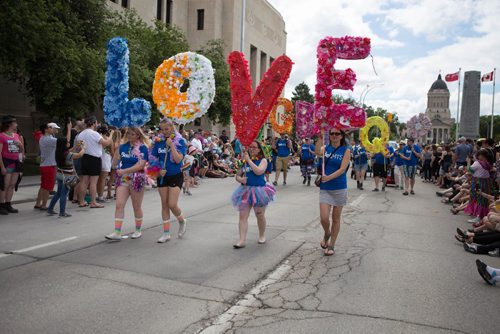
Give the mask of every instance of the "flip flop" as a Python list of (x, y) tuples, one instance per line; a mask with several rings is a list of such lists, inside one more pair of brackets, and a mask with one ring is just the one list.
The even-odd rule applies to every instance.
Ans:
[(468, 238), (467, 232), (459, 228), (457, 228), (456, 231), (459, 236), (463, 238)]
[(334, 247), (332, 246), (328, 246), (324, 253), (325, 256), (333, 256), (335, 253)]
[(323, 249), (327, 249), (328, 247), (328, 242), (331, 236), (332, 235), (326, 235), (325, 233), (324, 238), (322, 242), (320, 242), (320, 247)]
[(94, 208), (104, 208), (105, 206), (104, 205), (96, 204), (95, 205), (91, 205), (90, 207), (91, 209)]
[(86, 204), (79, 204), (78, 207), (85, 207), (89, 206), (89, 203), (84, 203)]

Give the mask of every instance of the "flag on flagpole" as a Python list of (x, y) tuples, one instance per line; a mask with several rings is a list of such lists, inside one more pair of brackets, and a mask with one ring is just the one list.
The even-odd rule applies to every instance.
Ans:
[(491, 72), (483, 75), (481, 79), (481, 82), (486, 82), (493, 81), (494, 73), (494, 71)]
[(459, 72), (454, 72), (456, 73), (453, 73), (445, 75), (445, 81), (450, 82), (456, 81), (459, 80)]

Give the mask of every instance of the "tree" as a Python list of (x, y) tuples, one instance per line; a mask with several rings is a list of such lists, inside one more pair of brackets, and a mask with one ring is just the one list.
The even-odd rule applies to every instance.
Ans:
[(295, 87), (293, 93), (292, 91), (292, 96), (291, 100), (295, 106), (295, 102), (300, 100), (301, 101), (305, 101), (307, 102), (314, 103), (314, 96), (310, 93), (310, 89), (308, 85), (304, 82), (302, 82)]
[[(484, 116), (480, 116), (480, 128), (479, 130), (481, 139), (482, 138), (490, 138), (491, 115), (486, 115)], [(499, 139), (500, 135), (500, 116), (496, 115), (495, 115), (493, 119), (494, 122), (493, 127), (494, 137)]]
[(212, 63), (215, 73), (214, 73), (216, 89), (216, 94), (213, 102), (208, 111), (208, 116), (211, 121), (225, 125), (228, 125), (231, 119), (231, 102), (230, 81), (229, 68), (226, 62), (224, 48), (224, 41), (220, 39), (209, 40), (206, 45), (201, 48), (198, 53), (208, 58)]

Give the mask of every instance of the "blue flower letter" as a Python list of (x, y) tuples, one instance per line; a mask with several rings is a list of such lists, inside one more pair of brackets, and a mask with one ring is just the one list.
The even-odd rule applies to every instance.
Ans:
[(121, 127), (139, 127), (144, 125), (150, 120), (151, 114), (151, 106), (149, 102), (141, 98), (135, 98), (130, 101), (128, 97), (129, 87), (129, 56), (128, 41), (120, 37), (115, 37), (108, 42), (108, 48), (106, 60), (106, 66), (104, 108), (105, 121), (112, 126)]

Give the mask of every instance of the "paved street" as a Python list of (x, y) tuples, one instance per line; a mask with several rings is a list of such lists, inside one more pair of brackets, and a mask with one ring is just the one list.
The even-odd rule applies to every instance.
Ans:
[[(305, 333), (496, 333), (500, 325), (496, 304), (500, 299), (500, 288), (486, 285), (478, 275), (474, 263), (477, 256), (468, 253), (452, 238), (456, 226), (467, 227), (466, 216), (453, 216), (434, 194), (436, 187), (417, 181), (416, 196), (406, 197), (390, 187), (386, 193), (371, 193), (370, 179), (363, 192), (355, 189), (355, 182), (350, 181), (349, 206), (344, 209), (344, 219), (335, 257), (323, 257), (318, 246), (322, 235), (319, 225), (318, 189), (302, 186), (297, 167), (293, 167), (287, 187), (279, 186), (277, 201), (270, 206), (266, 215), (268, 220), (267, 244), (258, 246), (256, 222), (253, 217), (246, 249), (234, 250), (231, 245), (237, 240), (237, 212), (229, 203), (229, 198), (236, 185), (233, 179), (208, 179), (189, 197), (182, 196), (181, 205), (188, 219), (188, 229), (184, 240), (174, 238), (166, 244), (157, 244), (156, 239), (162, 234), (158, 196), (154, 189), (145, 193), (145, 229), (142, 239), (111, 243), (102, 238), (113, 229), (113, 202), (104, 209), (81, 209), (69, 203), (70, 219), (59, 219), (34, 211), (32, 202), (17, 204), (21, 214), (0, 217), (0, 333)], [(133, 232), (132, 212), (129, 207), (123, 231)], [(500, 267), (500, 258), (480, 256), (488, 264)], [(22, 192), (35, 194), (37, 187), (24, 187)], [(174, 222), (172, 229), (175, 235), (178, 227)]]

